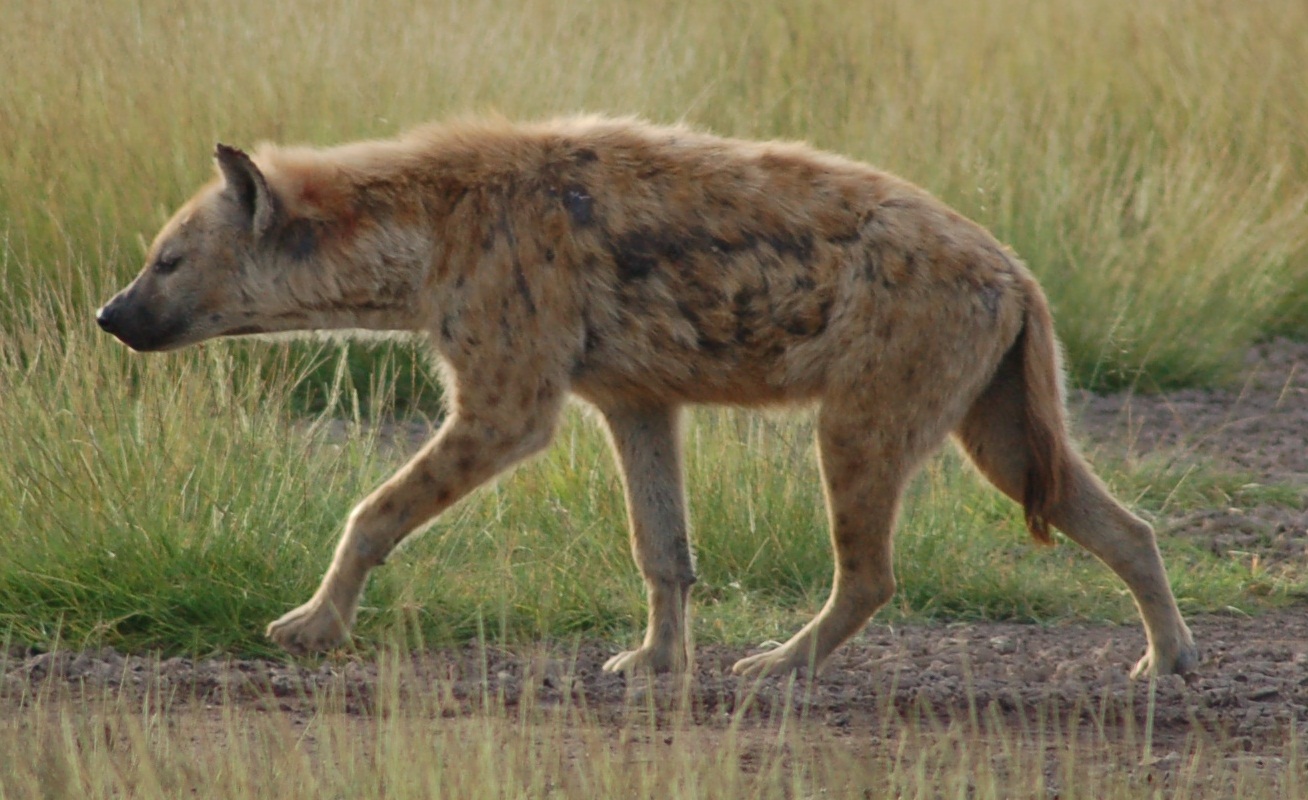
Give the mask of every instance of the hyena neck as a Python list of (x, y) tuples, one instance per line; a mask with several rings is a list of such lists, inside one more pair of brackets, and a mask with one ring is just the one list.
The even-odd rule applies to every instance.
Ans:
[(303, 236), (309, 243), (297, 247), (303, 253), (297, 259), (295, 243), (289, 249), (293, 263), (286, 285), (304, 316), (302, 328), (312, 330), (353, 330), (388, 332), (416, 332), (426, 313), (423, 288), (435, 256), (433, 224), (420, 208), (405, 208), (409, 203), (395, 194), (380, 199), (361, 190), (320, 220), (305, 219)]

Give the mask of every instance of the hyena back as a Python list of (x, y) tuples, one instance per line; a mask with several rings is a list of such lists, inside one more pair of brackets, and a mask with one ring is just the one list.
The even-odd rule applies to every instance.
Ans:
[(818, 616), (785, 645), (737, 663), (737, 673), (756, 674), (818, 665), (893, 595), (891, 537), (905, 482), (950, 432), (996, 487), (1024, 505), (1032, 534), (1047, 542), (1051, 524), (1098, 556), (1128, 584), (1143, 618), (1149, 645), (1135, 672), (1186, 672), (1198, 663), (1192, 638), (1176, 607), (1151, 528), (1113, 500), (1083, 461), (1066, 433), (1056, 339), (1045, 298), (1028, 270), (989, 234), (915, 186), (867, 166), (793, 144), (743, 142), (625, 120), (582, 118), (525, 126), (476, 122), (432, 127), (396, 140), (321, 150), (262, 147), (254, 157), (220, 144), (217, 177), (176, 213), (151, 246), (145, 270), (97, 314), (100, 325), (137, 350), (165, 350), (217, 336), (306, 329), (370, 329), (426, 333), (445, 368), (449, 414), (431, 443), (352, 511), (330, 568), (313, 599), (270, 625), (268, 635), (292, 652), (331, 648), (347, 637), (367, 575), (403, 538), (492, 476), (547, 445), (569, 392), (600, 409), (626, 485), (633, 554), (649, 588), (649, 622), (644, 644), (609, 661), (613, 670), (682, 670), (690, 663), (689, 600), (695, 577), (683, 489), (678, 420), (682, 405), (818, 403), (817, 440), (835, 556), (834, 590)]

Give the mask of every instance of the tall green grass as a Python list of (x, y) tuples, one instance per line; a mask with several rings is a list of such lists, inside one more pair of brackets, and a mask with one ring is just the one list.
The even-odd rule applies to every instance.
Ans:
[[(62, 339), (51, 338), (64, 305), (52, 298), (29, 309), (39, 321), (13, 329), (0, 352), (0, 440), (7, 444), (0, 466), (0, 522), (6, 554), (0, 561), (0, 627), (26, 643), (97, 644), (187, 652), (272, 652), (259, 634), (266, 622), (306, 598), (317, 584), (348, 510), (403, 460), (403, 445), (380, 438), (377, 413), (341, 393), (322, 417), (292, 417), (296, 364), (284, 364), (270, 377), (239, 367), (229, 347), (203, 345), (192, 358), (138, 358), (104, 337), (71, 325)], [(548, 453), (450, 510), (374, 575), (360, 613), (359, 641), (366, 647), (410, 630), (430, 645), (462, 641), (484, 634), (497, 641), (587, 636), (629, 639), (644, 617), (644, 590), (629, 553), (620, 481), (599, 428), (582, 413), (570, 413)], [(693, 415), (686, 442), (692, 518), (702, 580), (697, 589), (697, 628), (702, 638), (741, 643), (783, 638), (819, 607), (829, 588), (832, 566), (809, 421), (706, 411)], [(914, 486), (900, 528), (896, 559), (901, 589), (888, 615), (1044, 620), (1061, 617), (1128, 620), (1135, 615), (1118, 579), (1076, 547), (1033, 548), (1023, 528), (1020, 511), (949, 454), (929, 465)], [(1305, 575), (1295, 571), (1272, 576), (1175, 542), (1164, 542), (1178, 597), (1187, 611), (1262, 607), (1302, 590)], [(1246, 501), (1239, 476), (1197, 476), (1146, 466), (1115, 472), (1119, 490), (1146, 508)]]

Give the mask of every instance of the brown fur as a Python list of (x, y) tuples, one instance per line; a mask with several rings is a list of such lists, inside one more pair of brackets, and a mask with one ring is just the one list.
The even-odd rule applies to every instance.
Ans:
[(759, 673), (819, 663), (892, 595), (891, 536), (903, 486), (917, 466), (952, 431), (985, 475), (1024, 506), (1030, 531), (1042, 541), (1056, 525), (1104, 559), (1130, 586), (1146, 623), (1150, 648), (1138, 669), (1184, 672), (1197, 662), (1190, 635), (1178, 613), (1149, 527), (1109, 497), (1066, 436), (1057, 346), (1046, 301), (1029, 271), (987, 233), (915, 186), (867, 166), (794, 144), (744, 142), (626, 120), (580, 118), (530, 125), (482, 122), (429, 127), (394, 141), (360, 143), (326, 150), (261, 148), (255, 157), (219, 146), (220, 176), (180, 210), (155, 240), (143, 273), (99, 312), (100, 324), (138, 350), (168, 349), (215, 336), (286, 330), (353, 328), (425, 332), (446, 368), (450, 414), (431, 444), (352, 512), (331, 568), (313, 600), (269, 626), (271, 638), (294, 651), (330, 647), (345, 639), (367, 574), (407, 535), (492, 476), (547, 445), (569, 392), (602, 412), (625, 480), (634, 555), (650, 589), (650, 625), (643, 646), (611, 660), (610, 669), (684, 669), (690, 657), (689, 600), (695, 577), (686, 518), (677, 421), (682, 404), (764, 405), (817, 401), (819, 450), (836, 558), (834, 592), (819, 616), (784, 646), (738, 663), (740, 672)]

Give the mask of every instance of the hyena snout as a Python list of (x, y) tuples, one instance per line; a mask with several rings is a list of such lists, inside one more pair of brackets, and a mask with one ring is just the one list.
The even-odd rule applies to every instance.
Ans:
[(185, 319), (166, 319), (159, 316), (146, 304), (137, 301), (129, 291), (124, 291), (113, 298), (96, 312), (96, 321), (102, 329), (136, 351), (154, 351), (166, 349), (178, 341), (186, 331), (188, 324)]

